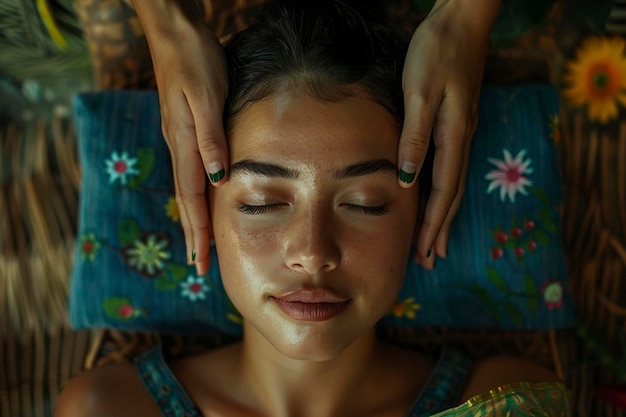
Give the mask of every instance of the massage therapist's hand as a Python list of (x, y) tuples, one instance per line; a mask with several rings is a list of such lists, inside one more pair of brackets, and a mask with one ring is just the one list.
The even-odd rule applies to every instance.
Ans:
[(408, 187), (412, 185), (423, 163), (429, 144), (432, 130), (435, 149), (434, 158), (432, 189), (418, 234), (415, 260), (429, 270), (434, 266), (435, 255), (446, 257), (450, 225), (457, 211), (464, 191), (471, 139), (476, 126), (479, 94), (491, 27), (499, 9), (500, 0), (437, 0), (430, 13), (415, 31), (409, 46), (403, 72), (403, 86), (405, 105), (405, 119), (400, 142), (398, 159), (400, 171), (399, 180), (401, 186)]
[(217, 38), (204, 24), (200, 10), (194, 7), (195, 2), (186, 0), (134, 0), (133, 4), (146, 34), (153, 62), (161, 107), (162, 129), (172, 157), (177, 203), (185, 236), (188, 262), (195, 262), (199, 274), (208, 273), (209, 263), (210, 226), (206, 190), (206, 172), (214, 185), (219, 185), (226, 181), (225, 171), (228, 161), (228, 152), (223, 127), (222, 115), (228, 87), (228, 76), (223, 49)]

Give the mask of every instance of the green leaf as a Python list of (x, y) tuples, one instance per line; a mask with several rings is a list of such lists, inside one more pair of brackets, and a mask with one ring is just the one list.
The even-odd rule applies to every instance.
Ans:
[(126, 306), (132, 306), (130, 299), (122, 297), (118, 297), (116, 298), (109, 298), (104, 301), (104, 309), (107, 315), (112, 318), (118, 320), (126, 321), (130, 320), (135, 317), (132, 315), (128, 317), (122, 317), (119, 312), (121, 307)]
[(524, 286), (527, 297), (528, 304), (529, 308), (532, 312), (537, 312), (539, 309), (539, 302), (537, 298), (539, 293), (533, 278), (528, 275), (524, 275)]
[(499, 289), (503, 292), (509, 292), (509, 288), (505, 280), (495, 269), (490, 267), (486, 267), (486, 273), (488, 278), (491, 282), (493, 284)]
[(492, 29), (491, 36), (492, 43), (496, 46), (507, 44), (515, 40), (528, 31), (541, 25), (553, 6), (555, 0), (507, 0), (502, 2), (499, 13)]
[(538, 187), (534, 187), (530, 189), (533, 194), (534, 194), (541, 200), (545, 207), (550, 207), (551, 205), (550, 203), (550, 199), (546, 192), (542, 189)]
[(182, 280), (186, 278), (188, 274), (188, 267), (180, 264), (169, 263), (165, 265), (165, 273), (168, 279), (169, 280), (178, 281)]
[(514, 304), (510, 303), (506, 303), (502, 306), (505, 313), (511, 321), (520, 326), (523, 324), (524, 319), (522, 311)]
[(433, 6), (435, 2), (435, 0), (413, 0), (413, 4), (415, 8), (416, 8), (425, 15), (429, 13)]
[(156, 289), (163, 291), (168, 291), (176, 289), (178, 287), (178, 283), (176, 281), (172, 281), (162, 277), (157, 278), (154, 283)]
[(137, 154), (139, 174), (130, 178), (129, 181), (129, 185), (132, 189), (137, 187), (150, 176), (154, 168), (156, 160), (156, 153), (154, 148), (145, 147), (147, 148), (141, 148), (137, 150)]
[(125, 246), (132, 243), (140, 237), (141, 231), (140, 227), (137, 221), (133, 218), (125, 218), (118, 223), (118, 228), (117, 232), (119, 241), (122, 246)]
[(606, 23), (610, 14), (611, 9), (615, 1), (613, 0), (598, 0), (594, 1), (584, 0), (569, 0), (565, 3), (579, 14), (593, 28), (602, 32), (604, 32)]

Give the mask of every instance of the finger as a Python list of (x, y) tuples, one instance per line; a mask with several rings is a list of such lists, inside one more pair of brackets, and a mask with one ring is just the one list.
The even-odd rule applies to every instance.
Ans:
[(434, 241), (441, 227), (449, 212), (458, 190), (459, 182), (464, 162), (465, 138), (471, 136), (466, 133), (471, 131), (471, 117), (462, 117), (464, 113), (457, 111), (448, 112), (452, 109), (458, 109), (460, 104), (454, 102), (454, 98), (449, 96), (442, 103), (442, 108), (438, 111), (441, 115), (437, 121), (435, 132), (435, 151), (432, 180), (432, 187), (425, 211), (424, 220), (421, 226), (418, 238), (417, 249), (422, 256), (429, 257), (433, 247)]
[(413, 186), (424, 162), (430, 141), (433, 122), (437, 108), (440, 102), (439, 96), (432, 90), (422, 94), (412, 94), (409, 90), (412, 86), (409, 84), (407, 89), (405, 89), (405, 118), (400, 139), (398, 154), (398, 182), (401, 187), (406, 188)]
[[(171, 123), (167, 125), (168, 137), (168, 145), (171, 153), (178, 205), (181, 216), (181, 222), (185, 235), (187, 254), (187, 259), (198, 266), (198, 262), (209, 262), (209, 251), (210, 235), (208, 209), (206, 194), (206, 176), (196, 140), (187, 102), (183, 101), (176, 106), (177, 111), (174, 118), (176, 124)], [(208, 268), (201, 264), (197, 274), (204, 274)]]
[(226, 182), (227, 178), (228, 156), (228, 149), (225, 137), (223, 123), (223, 113), (224, 101), (210, 101), (208, 94), (185, 93), (193, 116), (198, 148), (207, 174), (211, 184), (218, 186)]
[(436, 255), (443, 258), (447, 258), (447, 250), (451, 224), (458, 211), (465, 191), (467, 174), (469, 164), (469, 160), (471, 143), (471, 138), (465, 140), (464, 156), (465, 155), (463, 166), (459, 180), (458, 190), (451, 207), (445, 220), (436, 238), (434, 247)]
[[(200, 276), (208, 271), (210, 234), (205, 188), (206, 183), (203, 165), (197, 153), (192, 154), (196, 158), (196, 162), (184, 157), (185, 151), (180, 149), (177, 154), (173, 154), (173, 161), (176, 190), (176, 198), (179, 209), (182, 227), (185, 234), (185, 240), (188, 262), (197, 266), (197, 271)], [(207, 262), (202, 268), (198, 268), (198, 262)], [(185, 176), (190, 176), (195, 179), (190, 181), (185, 180)], [(181, 171), (180, 166), (186, 167)], [(177, 161), (185, 161), (181, 164)]]

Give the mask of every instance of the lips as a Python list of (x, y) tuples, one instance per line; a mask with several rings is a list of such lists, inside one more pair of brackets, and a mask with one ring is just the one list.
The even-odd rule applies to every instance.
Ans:
[(302, 289), (297, 291), (274, 297), (270, 297), (288, 316), (296, 320), (316, 322), (325, 321), (333, 318), (343, 312), (350, 302), (350, 299), (339, 295), (327, 289)]

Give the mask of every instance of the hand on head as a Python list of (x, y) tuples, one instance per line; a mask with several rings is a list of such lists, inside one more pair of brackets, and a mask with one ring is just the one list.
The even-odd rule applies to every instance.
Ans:
[[(445, 257), (450, 225), (458, 209), (464, 189), (471, 136), (476, 126), (478, 99), (490, 29), (501, 0), (438, 0), (427, 18), (416, 30), (410, 43), (404, 67), (403, 86), (406, 114), (398, 153), (399, 183), (404, 187), (411, 187), (420, 173), (432, 136), (435, 149), (432, 189), (418, 235), (415, 261), (430, 269), (434, 266), (435, 255)], [(134, 4), (146, 32), (151, 49), (161, 104), (163, 132), (171, 152), (175, 176), (176, 195), (186, 240), (188, 259), (196, 264), (199, 275), (208, 272), (210, 233), (205, 180), (208, 176), (213, 185), (221, 185), (228, 176), (228, 148), (224, 135), (222, 113), (228, 85), (228, 76), (222, 48), (217, 39), (197, 18), (192, 18), (180, 1), (170, 0), (143, 9), (140, 1)]]
[(450, 225), (459, 207), (465, 186), (471, 139), (476, 127), (478, 103), (490, 29), (499, 7), (500, 0), (457, 1), (438, 0), (426, 19), (415, 31), (408, 48), (403, 75), (403, 88), (405, 103), (405, 117), (398, 155), (399, 182), (402, 187), (410, 187), (420, 173), (429, 146), (435, 146), (431, 191), (418, 235), (415, 261), (430, 270), (434, 267), (435, 256), (446, 257)]

